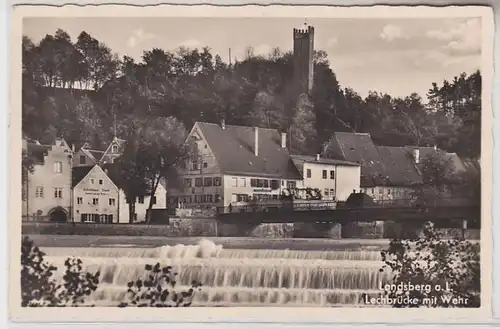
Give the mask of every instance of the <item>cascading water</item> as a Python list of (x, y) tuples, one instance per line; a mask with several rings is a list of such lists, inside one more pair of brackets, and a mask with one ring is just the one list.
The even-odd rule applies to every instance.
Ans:
[(193, 280), (203, 283), (202, 291), (195, 296), (193, 305), (200, 306), (345, 306), (363, 305), (362, 296), (366, 293), (376, 295), (380, 293), (378, 289), (379, 282), (387, 280), (388, 272), (379, 272), (382, 264), (379, 250), (344, 250), (320, 251), (245, 249), (226, 249), (208, 240), (202, 240), (196, 245), (178, 245), (153, 248), (117, 247), (91, 248), (72, 248), (70, 255), (67, 248), (42, 248), (47, 255), (47, 260), (58, 267), (58, 275), (62, 275), (64, 260), (69, 257), (79, 257), (83, 262), (85, 272), (101, 272), (99, 289), (90, 296), (89, 303), (101, 306), (115, 306), (124, 300), (128, 282), (143, 278), (145, 274), (144, 265), (159, 263), (163, 266), (170, 265), (179, 274), (178, 281), (181, 287), (187, 287)]

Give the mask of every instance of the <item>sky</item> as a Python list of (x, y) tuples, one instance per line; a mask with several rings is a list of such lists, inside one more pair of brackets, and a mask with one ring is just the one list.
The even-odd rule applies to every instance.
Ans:
[(404, 97), (416, 92), (424, 98), (434, 82), (440, 83), (445, 79), (451, 79), (462, 72), (471, 73), (480, 68), (481, 56), (481, 18), (407, 18), (403, 19), (325, 18), (151, 18), (144, 17), (132, 18), (73, 18), (45, 18), (25, 18), (22, 33), (38, 43), (46, 34), (54, 34), (58, 28), (65, 30), (75, 42), (80, 32), (85, 31), (108, 46), (121, 57), (127, 55), (139, 60), (143, 51), (158, 48), (174, 51), (181, 46), (192, 48), (210, 47), (213, 54), (219, 54), (227, 63), (230, 49), (232, 58), (243, 59), (247, 47), (253, 47), (255, 54), (267, 55), (272, 48), (278, 47), (285, 52), (293, 48), (293, 28), (301, 28), (306, 23), (315, 27), (315, 49), (327, 51), (331, 68), (336, 74), (341, 87), (350, 87), (364, 97), (371, 91), (387, 93), (395, 97)]

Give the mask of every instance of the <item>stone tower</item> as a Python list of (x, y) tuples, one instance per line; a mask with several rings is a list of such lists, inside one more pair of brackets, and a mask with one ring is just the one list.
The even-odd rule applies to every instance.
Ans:
[(293, 61), (294, 63), (294, 82), (296, 90), (298, 94), (306, 94), (310, 95), (313, 86), (314, 74), (313, 56), (314, 48), (314, 27), (308, 26), (307, 28), (301, 29), (293, 29), (294, 45)]

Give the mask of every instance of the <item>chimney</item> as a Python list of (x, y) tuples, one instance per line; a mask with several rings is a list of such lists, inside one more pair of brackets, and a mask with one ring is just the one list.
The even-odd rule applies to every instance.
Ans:
[(415, 163), (418, 164), (419, 164), (420, 161), (419, 156), (419, 149), (414, 149), (413, 151), (413, 155)]
[(259, 155), (258, 151), (259, 143), (259, 131), (258, 127), (254, 127), (254, 152), (255, 156), (257, 156)]
[(316, 161), (320, 161), (320, 154), (316, 154)]
[(287, 138), (287, 134), (285, 133), (281, 133), (281, 148), (286, 148)]
[(221, 127), (224, 131), (226, 127), (225, 123), (225, 119), (222, 119), (221, 122)]

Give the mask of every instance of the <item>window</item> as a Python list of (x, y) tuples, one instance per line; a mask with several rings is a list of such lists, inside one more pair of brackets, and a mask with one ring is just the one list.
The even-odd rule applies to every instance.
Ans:
[(201, 187), (203, 185), (203, 181), (202, 178), (195, 178), (195, 186), (197, 187)]
[(323, 170), (322, 173), (322, 177), (323, 179), (327, 179), (327, 170)]
[(85, 164), (86, 162), (86, 156), (84, 155), (80, 155), (80, 162), (79, 160), (80, 164)]
[(37, 198), (43, 198), (44, 196), (44, 191), (43, 186), (37, 186), (36, 189), (35, 194)]
[(387, 191), (388, 195), (392, 194), (391, 193), (391, 190), (389, 188)]
[(271, 180), (270, 185), (271, 189), (275, 190), (279, 189), (280, 184), (278, 180)]
[(205, 198), (205, 202), (209, 203), (213, 202), (213, 195), (206, 195)]
[(379, 190), (379, 194), (383, 194), (383, 190), (381, 187)]
[(57, 198), (62, 198), (62, 188), (54, 188), (54, 197)]
[(53, 172), (56, 173), (62, 173), (62, 162), (57, 161), (53, 163)]
[(269, 180), (261, 180), (261, 183), (258, 185), (262, 185), (262, 187), (267, 188), (269, 188)]
[(374, 192), (374, 188), (371, 188), (371, 193), (373, 196)]
[(107, 223), (113, 223), (113, 215), (111, 214), (109, 215), (107, 215)]
[(101, 178), (99, 181), (100, 186), (101, 185), (103, 184), (103, 180)]
[(187, 178), (185, 179), (184, 180), (184, 186), (187, 187), (192, 187), (192, 180), (191, 178)]
[(335, 195), (335, 190), (334, 189), (330, 189), (330, 196), (334, 197)]
[(329, 196), (329, 189), (327, 188), (325, 189), (324, 190), (324, 196)]
[(117, 153), (118, 151), (118, 146), (117, 145), (113, 145), (112, 148), (112, 153)]
[(156, 196), (153, 196), (152, 199), (152, 203), (154, 206), (157, 202), (157, 200)]
[(99, 199), (97, 198), (93, 198), (92, 200), (92, 204), (95, 205), (99, 205)]
[(137, 198), (139, 200), (137, 202), (140, 204), (144, 204), (144, 196), (141, 196)]
[(90, 179), (90, 183), (93, 184), (94, 184), (94, 179)]
[(219, 194), (215, 194), (214, 197), (214, 202), (220, 202), (221, 200), (221, 198)]
[(258, 187), (258, 179), (251, 179), (250, 182), (250, 186), (253, 187)]
[(193, 163), (192, 166), (192, 170), (198, 170), (198, 163)]
[(290, 188), (296, 188), (296, 182), (294, 181), (287, 181), (287, 187)]
[(207, 177), (209, 178), (204, 178), (204, 186), (209, 187), (211, 187), (213, 185), (213, 181), (211, 177)]
[(306, 174), (307, 172), (307, 178), (311, 178), (312, 176), (311, 169), (307, 169)]
[(214, 180), (214, 186), (221, 186), (221, 178), (219, 177), (215, 177)]
[(330, 179), (333, 179), (331, 180), (335, 179), (335, 171), (334, 170), (330, 170)]
[(115, 206), (115, 202), (116, 203), (114, 198), (110, 198), (109, 201), (109, 206)]
[(83, 198), (81, 197), (77, 197), (77, 204), (79, 204), (79, 205), (83, 203)]
[(201, 195), (195, 195), (195, 203), (202, 203), (203, 201), (203, 196)]
[(238, 178), (234, 177), (232, 179), (232, 187), (237, 187), (238, 185)]
[(285, 182), (283, 179), (281, 182), (282, 187), (283, 186), (285, 186)]
[(239, 181), (239, 185), (242, 187), (246, 187), (246, 178), (240, 178)]
[(207, 162), (203, 162), (203, 168), (207, 168), (208, 166)]

